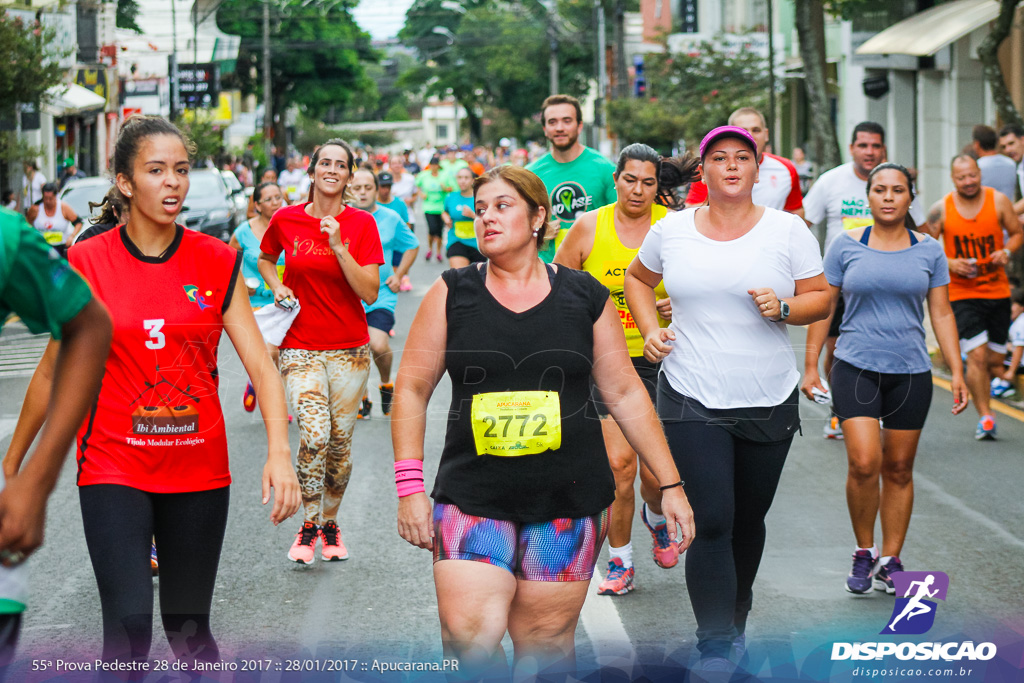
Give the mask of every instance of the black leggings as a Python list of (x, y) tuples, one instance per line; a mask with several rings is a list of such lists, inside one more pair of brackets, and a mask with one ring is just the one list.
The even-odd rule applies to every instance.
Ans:
[(0, 614), (0, 681), (4, 681), (14, 657), (19, 636), (22, 614)]
[(752, 587), (762, 555), (765, 541), (765, 517), (772, 503), (792, 439), (771, 443), (762, 443), (736, 438), (723, 427), (694, 421), (664, 423), (666, 436), (694, 514), (696, 537), (685, 556), (686, 585), (697, 624), (698, 647), (702, 657), (727, 657), (733, 639), (744, 632), (752, 601)]
[(172, 651), (177, 658), (187, 660), (216, 661), (220, 655), (210, 629), (210, 610), (229, 507), (229, 487), (206, 491), (164, 494), (156, 494), (121, 485), (92, 485), (79, 488), (85, 535), (99, 590), (103, 617), (103, 660), (143, 660), (148, 656), (152, 639), (153, 607), (153, 582), (150, 563), (150, 543), (155, 536), (160, 568), (158, 583), (162, 622)]

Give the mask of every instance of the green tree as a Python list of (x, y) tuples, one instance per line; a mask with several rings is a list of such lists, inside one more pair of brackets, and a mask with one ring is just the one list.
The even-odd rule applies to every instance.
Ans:
[[(272, 6), (271, 49), (271, 81), (274, 112), (279, 116), (292, 104), (298, 105), (311, 117), (320, 118), (333, 107), (344, 108), (359, 98), (376, 97), (375, 83), (366, 75), (364, 63), (376, 61), (378, 56), (371, 46), (369, 35), (358, 27), (350, 12), (358, 0), (312, 3), (282, 0)], [(244, 92), (262, 96), (262, 4), (256, 0), (225, 0), (218, 8), (216, 18), (218, 26), (223, 32), (241, 37), (237, 69), (227, 85), (237, 86)], [(283, 126), (275, 127), (278, 143), (283, 143)]]
[(18, 103), (37, 105), (45, 99), (47, 89), (63, 83), (64, 70), (59, 63), (60, 58), (69, 54), (70, 50), (55, 49), (56, 33), (54, 29), (42, 26), (38, 21), (24, 22), (20, 17), (10, 18), (4, 10), (0, 10), (0, 64), (5, 65), (0, 71), (0, 115), (12, 116)]
[[(516, 3), (481, 0), (416, 0), (407, 12), (405, 25), (399, 36), (404, 42), (416, 48), (421, 58), (421, 66), (405, 76), (404, 84), (409, 87), (425, 87), (428, 95), (451, 95), (466, 109), (471, 139), (477, 142), (483, 136), (483, 125), (478, 113), (486, 104), (507, 110), (515, 122), (515, 131), (519, 133), (527, 119), (536, 115), (539, 105), (549, 93), (548, 65), (550, 50), (548, 9), (538, 0), (522, 0)], [(594, 8), (593, 0), (557, 0), (556, 25), (558, 39), (559, 85), (562, 92), (578, 96), (584, 94), (595, 71)]]
[(191, 110), (176, 117), (174, 122), (190, 142), (190, 158), (193, 166), (202, 166), (208, 158), (217, 161), (217, 159), (224, 150), (223, 132), (218, 124), (212, 123), (212, 117), (204, 110)]
[(143, 33), (137, 22), (138, 14), (140, 10), (139, 6), (135, 0), (117, 0), (116, 17), (116, 27), (119, 28), (131, 30), (137, 33)]
[(730, 113), (741, 106), (750, 106), (764, 110), (768, 104), (768, 61), (751, 52), (728, 53), (705, 41), (693, 54), (654, 53), (646, 56), (645, 65), (648, 86), (646, 98), (621, 98), (608, 103), (609, 128), (625, 143), (643, 142), (662, 149), (670, 148), (681, 139), (692, 146), (714, 127), (725, 124)]

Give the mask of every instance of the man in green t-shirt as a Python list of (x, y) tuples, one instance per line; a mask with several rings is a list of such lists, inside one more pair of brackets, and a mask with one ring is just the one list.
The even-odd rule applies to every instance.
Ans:
[(567, 95), (552, 95), (542, 103), (542, 118), (545, 137), (551, 142), (551, 152), (525, 167), (540, 177), (548, 191), (554, 215), (560, 222), (560, 232), (539, 255), (544, 261), (551, 262), (558, 246), (577, 217), (586, 212), (616, 201), (613, 174), (616, 166), (598, 152), (579, 143), (579, 136), (583, 128), (581, 107), (577, 99)]
[(444, 225), (441, 216), (444, 210), (444, 202), (446, 195), (454, 189), (453, 183), (446, 174), (441, 171), (439, 158), (435, 155), (424, 170), (416, 176), (416, 185), (419, 196), (423, 198), (423, 211), (426, 219), (428, 231), (428, 249), (425, 260), (430, 261), (435, 254), (439, 263), (443, 257), (442, 240)]
[(0, 671), (4, 670), (13, 656), (26, 600), (26, 568), (20, 563), (42, 543), (46, 502), (55, 485), (68, 448), (98, 392), (111, 339), (111, 322), (104, 306), (93, 298), (89, 287), (19, 214), (0, 208), (0, 328), (13, 311), (33, 333), (47, 332), (62, 342), (53, 375), (47, 418), (34, 451), (23, 468), (6, 460), (0, 480), (0, 653)]

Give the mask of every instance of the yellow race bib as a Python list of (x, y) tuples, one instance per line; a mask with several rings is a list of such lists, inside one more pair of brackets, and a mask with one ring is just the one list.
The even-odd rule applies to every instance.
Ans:
[(279, 264), (276, 266), (277, 270), (277, 274), (279, 279), (283, 281), (283, 277), (285, 269), (285, 265)]
[(866, 217), (844, 217), (842, 220), (842, 226), (844, 230), (852, 230), (869, 226), (869, 225), (873, 225), (874, 221), (873, 217), (868, 216)]
[(51, 245), (61, 245), (65, 243), (65, 240), (63, 232), (57, 231), (46, 231), (42, 233), (46, 242)]
[(477, 394), (473, 398), (471, 419), (477, 455), (513, 456), (530, 455), (561, 448), (561, 423), (559, 393), (546, 391), (515, 391)]
[(473, 221), (455, 221), (453, 224), (453, 228), (455, 232), (455, 236), (460, 239), (475, 239), (476, 235), (475, 234), (474, 225)]

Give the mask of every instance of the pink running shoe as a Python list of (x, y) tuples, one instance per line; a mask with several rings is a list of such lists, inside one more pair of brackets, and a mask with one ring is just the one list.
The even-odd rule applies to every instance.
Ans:
[(410, 291), (414, 288), (408, 275), (404, 275), (400, 283), (399, 291)]
[(320, 537), (322, 541), (321, 556), (324, 561), (339, 561), (348, 559), (348, 552), (341, 539), (340, 532), (336, 523), (334, 520), (329, 520), (319, 529)]
[(597, 591), (599, 595), (624, 595), (634, 589), (634, 579), (635, 571), (633, 567), (625, 568), (620, 558), (614, 558), (608, 562), (608, 572), (604, 581), (601, 582)]
[(288, 553), (288, 559), (294, 562), (307, 565), (313, 564), (314, 560), (314, 555), (316, 542), (319, 536), (319, 530), (316, 524), (312, 522), (306, 521), (300, 531), (296, 534), (296, 538)]
[(652, 536), (652, 554), (654, 561), (659, 567), (666, 568), (674, 567), (678, 561), (678, 547), (669, 537), (666, 522), (653, 526), (647, 521), (647, 506), (644, 502), (641, 516), (643, 523), (648, 529)]
[(425, 260), (429, 262), (432, 258), (433, 254), (432, 250), (429, 250), (426, 255)]

